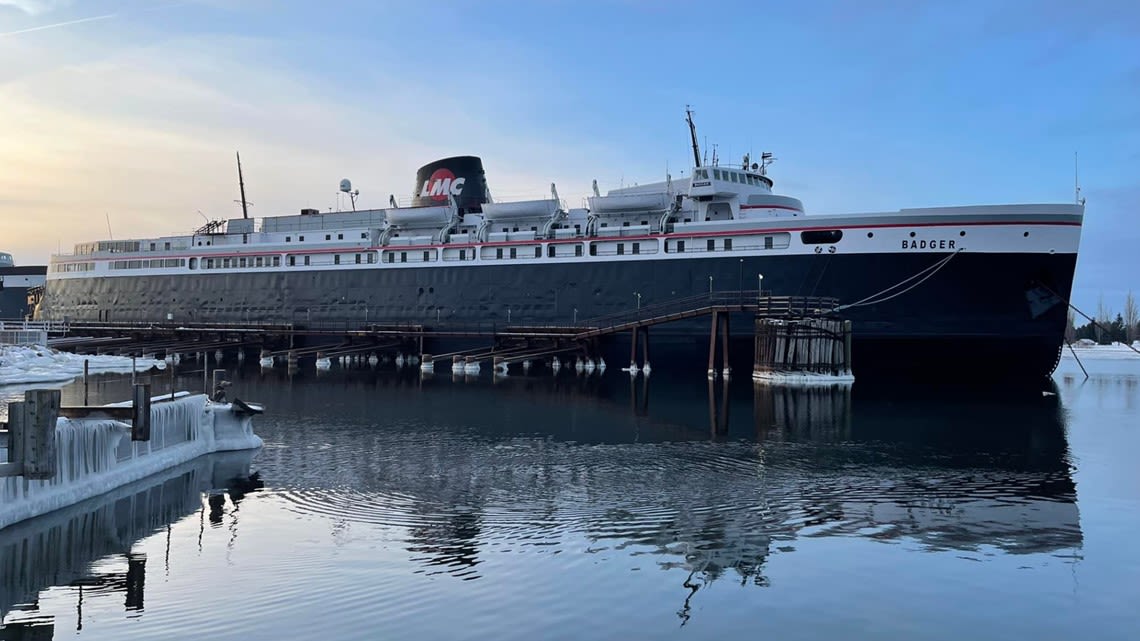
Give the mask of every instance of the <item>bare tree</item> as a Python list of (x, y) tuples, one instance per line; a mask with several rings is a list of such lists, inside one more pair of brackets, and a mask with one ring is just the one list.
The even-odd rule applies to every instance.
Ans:
[(1104, 302), (1103, 293), (1098, 298), (1097, 312), (1095, 318), (1095, 331), (1096, 341), (1099, 345), (1103, 343), (1105, 330), (1111, 323), (1112, 319), (1110, 310)]
[(1140, 310), (1138, 310), (1135, 297), (1130, 289), (1124, 301), (1123, 321), (1124, 320), (1126, 340), (1130, 343), (1137, 339), (1138, 329), (1138, 323), (1140, 323)]
[(1064, 338), (1067, 343), (1072, 343), (1075, 339), (1076, 336), (1075, 319), (1074, 311), (1070, 308), (1067, 313), (1067, 319)]

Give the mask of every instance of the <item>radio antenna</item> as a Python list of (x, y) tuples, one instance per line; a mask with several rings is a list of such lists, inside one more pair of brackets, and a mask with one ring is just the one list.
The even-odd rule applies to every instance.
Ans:
[(691, 108), (687, 104), (686, 109), (686, 119), (690, 130), (692, 147), (693, 149), (695, 165), (697, 167), (701, 167), (701, 160), (695, 125), (693, 121)]
[(253, 203), (248, 203), (245, 196), (244, 185), (240, 160), (240, 152), (236, 152), (239, 177), (239, 185), (241, 198), (240, 202), (242, 206), (243, 216), (244, 219), (248, 219), (248, 210), (247, 206)]

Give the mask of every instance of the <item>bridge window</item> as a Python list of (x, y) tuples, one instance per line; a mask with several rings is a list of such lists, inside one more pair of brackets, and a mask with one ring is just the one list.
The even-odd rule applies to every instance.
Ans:
[(548, 245), (548, 257), (552, 258), (556, 256), (556, 245)]
[(801, 241), (805, 244), (829, 244), (839, 242), (842, 238), (843, 234), (842, 230), (811, 230), (801, 232)]
[(401, 252), (400, 257), (400, 262), (402, 263), (406, 263), (407, 261), (407, 252)]
[(632, 245), (632, 253), (636, 255), (636, 254), (640, 254), (640, 243), (636, 242), (635, 241)]
[(732, 250), (732, 240), (731, 238), (727, 238), (725, 239), (724, 240), (724, 250), (728, 251)]
[(774, 249), (774, 241), (772, 236), (764, 236), (764, 249)]
[(334, 264), (339, 265), (340, 263), (341, 256), (339, 254), (335, 254), (337, 255), (334, 255)]
[(679, 240), (676, 244), (676, 251), (679, 253), (684, 253), (685, 249), (685, 241), (683, 240)]
[(279, 267), (281, 258), (280, 256), (274, 256), (272, 261), (273, 265), (271, 266), (275, 267)]
[(294, 256), (290, 255), (289, 257), (288, 255), (288, 266), (292, 267), (296, 265), (296, 256)]
[(534, 248), (535, 250), (534, 255), (535, 253), (535, 258), (541, 258), (541, 246), (538, 246)]
[(303, 262), (305, 266), (309, 266), (311, 262), (310, 256), (306, 255), (307, 256), (304, 256)]
[(513, 247), (511, 248), (510, 249), (510, 258), (513, 259), (517, 258), (517, 248)]
[(624, 255), (624, 243), (618, 243), (617, 246), (617, 255)]
[(496, 259), (502, 259), (504, 254), (502, 249), (504, 248), (500, 247), (496, 249)]
[(361, 259), (361, 254), (357, 253), (356, 255), (355, 253), (355, 263), (357, 264), (361, 264), (362, 260)]
[(715, 249), (715, 240), (713, 239), (708, 239), (707, 242), (707, 251), (711, 252), (716, 250)]
[(579, 257), (583, 255), (583, 252), (582, 245), (578, 244), (579, 245), (575, 245), (575, 256)]
[(423, 253), (423, 262), (429, 262), (430, 260), (430, 251), (426, 249)]

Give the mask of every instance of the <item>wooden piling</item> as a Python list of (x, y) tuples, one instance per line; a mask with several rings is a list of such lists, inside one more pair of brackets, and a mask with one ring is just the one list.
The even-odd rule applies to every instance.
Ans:
[(151, 400), (149, 383), (141, 383), (133, 386), (133, 409), (131, 435), (131, 441), (149, 441), (151, 432)]
[(44, 480), (53, 478), (56, 473), (56, 446), (55, 431), (59, 413), (61, 393), (58, 389), (27, 390), (22, 407), (21, 427), (23, 446), (20, 454), (23, 460), (22, 472), (25, 478), (31, 480)]
[(722, 352), (722, 371), (726, 378), (730, 375), (729, 356), (729, 313), (720, 313), (722, 326), (720, 333)]
[(850, 322), (831, 318), (816, 318), (782, 319), (756, 318), (754, 353), (754, 373), (779, 371), (839, 375), (849, 375), (851, 366), (850, 344), (852, 335)]
[(635, 326), (631, 330), (631, 343), (630, 366), (634, 368), (637, 364), (637, 351), (639, 336), (639, 327)]
[(643, 368), (649, 365), (650, 360), (649, 345), (649, 326), (641, 327), (640, 334), (642, 348)]
[(712, 317), (708, 355), (708, 366), (707, 370), (709, 377), (715, 377), (716, 373), (715, 364), (717, 335), (719, 327), (719, 312), (714, 310), (711, 315)]
[(852, 369), (852, 322), (848, 320), (843, 321), (844, 343), (844, 358), (843, 363), (845, 372), (850, 373)]

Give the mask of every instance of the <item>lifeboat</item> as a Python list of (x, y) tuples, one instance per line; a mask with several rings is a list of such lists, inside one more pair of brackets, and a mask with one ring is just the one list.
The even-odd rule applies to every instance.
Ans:
[(667, 192), (642, 192), (640, 193), (623, 193), (604, 196), (592, 196), (588, 198), (589, 206), (592, 213), (598, 214), (636, 212), (661, 212), (670, 208), (671, 198)]
[(387, 210), (387, 219), (390, 225), (402, 228), (435, 227), (440, 227), (449, 223), (452, 218), (453, 210), (450, 205), (437, 205), (439, 206), (405, 207)]
[(486, 220), (503, 221), (521, 219), (550, 218), (559, 208), (559, 202), (555, 199), (541, 199), (535, 200), (493, 203), (486, 203), (482, 205), (482, 212)]

